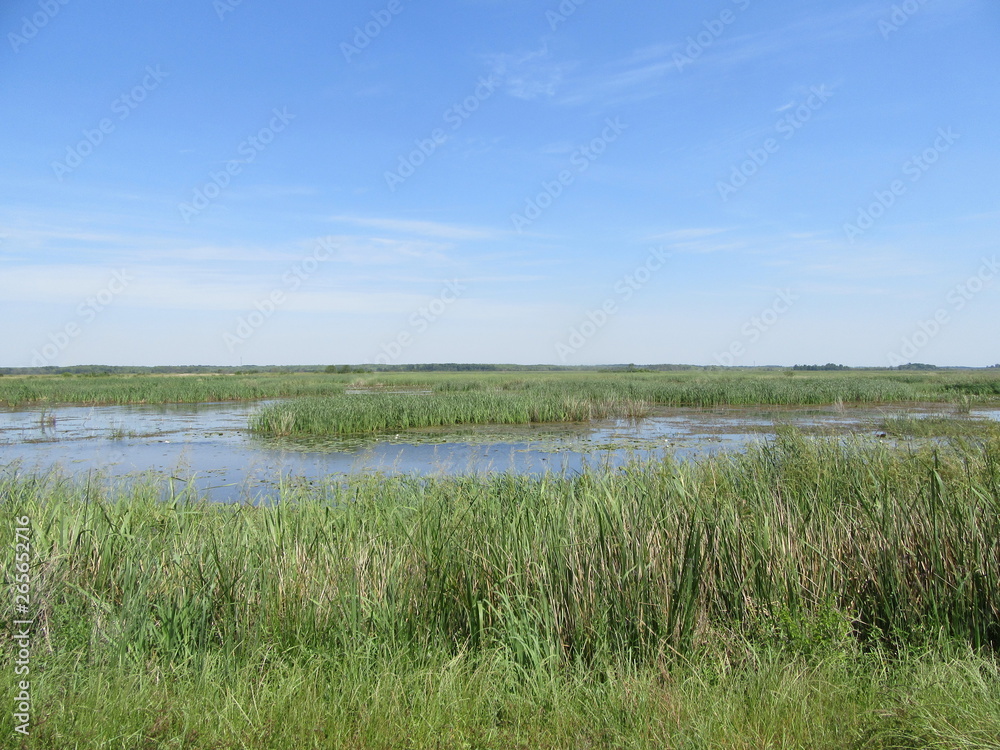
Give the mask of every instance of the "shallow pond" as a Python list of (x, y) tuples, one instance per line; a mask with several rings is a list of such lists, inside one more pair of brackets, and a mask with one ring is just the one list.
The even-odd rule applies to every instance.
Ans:
[[(262, 438), (247, 432), (248, 416), (263, 404), (233, 402), (220, 404), (115, 406), (65, 406), (20, 410), (0, 409), (0, 468), (16, 465), (26, 470), (58, 469), (71, 474), (98, 472), (108, 476), (126, 476), (150, 471), (194, 484), (210, 498), (226, 501), (272, 496), (282, 475), (312, 479), (369, 472), (447, 474), (511, 471), (533, 474), (548, 471), (574, 472), (589, 464), (619, 465), (632, 458), (671, 455), (681, 460), (694, 459), (723, 450), (733, 450), (774, 434), (776, 425), (788, 424), (816, 434), (873, 434), (878, 421), (888, 416), (940, 414), (946, 405), (911, 404), (871, 407), (718, 408), (713, 409), (665, 408), (642, 420), (609, 420), (575, 424), (420, 429), (374, 437), (307, 439)], [(972, 415), (1000, 419), (1000, 410), (974, 411)]]

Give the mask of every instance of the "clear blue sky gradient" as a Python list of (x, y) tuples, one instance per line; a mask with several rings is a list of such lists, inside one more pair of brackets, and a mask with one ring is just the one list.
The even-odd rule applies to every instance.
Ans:
[(0, 67), (8, 132), (0, 173), (0, 365), (436, 362), (780, 364), (835, 362), (882, 366), (908, 361), (983, 367), (999, 361), (1000, 255), (1000, 4), (992, 0), (882, 2), (722, 0), (710, 3), (482, 0), (272, 3), (261, 0), (11, 1), (0, 6)]

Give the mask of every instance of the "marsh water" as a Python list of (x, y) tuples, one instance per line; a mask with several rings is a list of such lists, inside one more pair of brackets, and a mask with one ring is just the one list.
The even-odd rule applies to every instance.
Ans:
[[(947, 404), (896, 404), (877, 407), (663, 408), (642, 419), (566, 424), (422, 429), (377, 436), (313, 439), (264, 438), (247, 431), (248, 417), (265, 403), (228, 402), (213, 404), (102, 406), (66, 406), (24, 409), (0, 409), (0, 470), (55, 470), (74, 475), (130, 476), (148, 472), (195, 485), (204, 496), (223, 501), (266, 499), (274, 494), (281, 478), (292, 476), (318, 480), (358, 473), (462, 474), (501, 471), (535, 474), (551, 471), (574, 473), (589, 464), (619, 465), (635, 457), (672, 456), (680, 460), (693, 460), (724, 450), (742, 450), (749, 442), (774, 436), (777, 425), (790, 424), (810, 433), (836, 435), (858, 434), (874, 436), (879, 422), (886, 417), (904, 415), (919, 416), (947, 413)], [(970, 416), (1000, 419), (1000, 410), (975, 411)]]

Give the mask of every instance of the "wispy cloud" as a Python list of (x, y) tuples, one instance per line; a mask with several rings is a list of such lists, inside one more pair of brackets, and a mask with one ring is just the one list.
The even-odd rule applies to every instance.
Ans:
[[(804, 46), (817, 47), (817, 43), (842, 43), (877, 33), (876, 22), (885, 12), (884, 3), (872, 2), (850, 8), (821, 14), (811, 12), (780, 27), (754, 33), (739, 34), (739, 19), (694, 61), (678, 66), (678, 56), (683, 56), (687, 45), (686, 37), (680, 36), (674, 41), (638, 48), (627, 56), (584, 69), (575, 63), (557, 63), (545, 45), (535, 52), (494, 56), (495, 71), (504, 70), (513, 83), (513, 96), (520, 90), (522, 98), (535, 98), (544, 93), (557, 104), (568, 105), (600, 104), (606, 106), (650, 98), (667, 93), (672, 81), (682, 82), (685, 77), (717, 73), (719, 69), (738, 67), (770, 57), (783, 60), (791, 50)], [(690, 36), (695, 36), (702, 28), (693, 25)]]
[(667, 49), (658, 47), (655, 51), (646, 50), (619, 61), (612, 62), (568, 82), (567, 93), (559, 98), (558, 103), (565, 105), (579, 105), (597, 102), (608, 105), (655, 97), (665, 92), (663, 84), (670, 76), (677, 73), (676, 65), (667, 55)]
[[(250, 271), (195, 269), (187, 266), (148, 265), (125, 270), (130, 284), (113, 306), (172, 311), (244, 311), (274, 290), (287, 292), (287, 300), (282, 309), (324, 312), (371, 313), (409, 312), (416, 304), (426, 300), (425, 287), (440, 285), (441, 279), (415, 279), (404, 282), (381, 275), (369, 275), (346, 271), (344, 266), (324, 268), (315, 272), (299, 287), (290, 292), (285, 273), (269, 273), (262, 269)], [(4, 301), (63, 306), (70, 311), (107, 286), (112, 271), (76, 264), (63, 264), (55, 266), (20, 266), (0, 276), (0, 296)]]
[(330, 217), (330, 221), (360, 226), (369, 227), (389, 232), (453, 240), (481, 240), (497, 238), (498, 233), (492, 230), (461, 225), (441, 223), (421, 220), (407, 220), (378, 217), (363, 217), (338, 215)]
[(662, 233), (651, 235), (643, 241), (654, 241), (677, 242), (698, 239), (723, 233), (728, 230), (721, 228), (688, 228), (672, 230)]
[(505, 90), (509, 95), (520, 99), (529, 100), (554, 97), (567, 74), (577, 66), (575, 62), (554, 60), (548, 46), (544, 44), (537, 50), (489, 55), (486, 59), (493, 75), (501, 80)]
[[(769, 58), (785, 61), (791, 50), (805, 48), (824, 55), (824, 44), (842, 44), (878, 34), (876, 21), (886, 13), (886, 5), (880, 2), (868, 2), (845, 8), (837, 8), (824, 13), (804, 8), (802, 14), (783, 25), (754, 33), (739, 34), (739, 17), (734, 24), (732, 31), (725, 34), (710, 47), (690, 67), (685, 67), (684, 72), (693, 74), (717, 72), (719, 68), (730, 68)], [(745, 13), (752, 13), (754, 8), (748, 8)]]

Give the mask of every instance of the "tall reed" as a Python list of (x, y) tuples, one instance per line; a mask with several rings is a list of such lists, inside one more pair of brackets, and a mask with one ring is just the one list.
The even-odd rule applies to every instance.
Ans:
[(1000, 443), (904, 453), (876, 444), (811, 441), (789, 431), (770, 444), (693, 465), (651, 462), (572, 475), (430, 478), (373, 476), (322, 485), (285, 483), (281, 502), (269, 507), (210, 505), (183, 494), (165, 502), (156, 483), (110, 489), (101, 483), (78, 484), (57, 476), (7, 475), (0, 481), (3, 515), (31, 517), (36, 540), (38, 618), (57, 649), (87, 652), (89, 658), (191, 659), (268, 644), (297, 653), (415, 654), (499, 649), (526, 669), (562, 663), (604, 663), (611, 659), (649, 665), (667, 654), (690, 654), (706, 643), (742, 639), (806, 649), (832, 642), (880, 643), (898, 647), (943, 637), (983, 649), (1000, 643)]
[(648, 412), (648, 403), (612, 395), (600, 398), (583, 398), (559, 393), (531, 394), (495, 391), (491, 392), (449, 392), (427, 395), (414, 395), (389, 393), (348, 395), (336, 398), (311, 398), (271, 404), (251, 417), (250, 426), (254, 432), (273, 435), (345, 434), (402, 430), (411, 428), (468, 424), (525, 424), (541, 422), (570, 422), (612, 417), (642, 417)]

